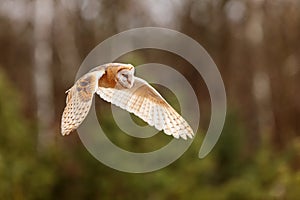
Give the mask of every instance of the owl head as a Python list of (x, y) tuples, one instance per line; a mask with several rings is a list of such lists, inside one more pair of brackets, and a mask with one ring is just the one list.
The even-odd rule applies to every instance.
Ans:
[(117, 81), (122, 87), (127, 88), (131, 88), (133, 86), (134, 80), (134, 67), (130, 64), (126, 65), (123, 65), (125, 66), (120, 69), (119, 69), (116, 75), (116, 79)]

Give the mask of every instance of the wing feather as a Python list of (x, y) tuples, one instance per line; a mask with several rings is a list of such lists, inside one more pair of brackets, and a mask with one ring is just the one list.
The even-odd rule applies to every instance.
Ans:
[[(98, 79), (104, 74), (104, 70), (100, 70), (98, 71), (90, 72), (80, 78), (67, 92), (68, 94), (66, 100), (66, 106), (63, 113), (61, 123), (61, 135), (67, 135), (81, 124), (87, 115), (89, 111), (92, 104), (92, 99), (95, 92), (98, 87)], [(108, 96), (112, 96), (112, 94), (107, 94)]]
[(167, 135), (172, 135), (176, 138), (180, 137), (187, 140), (187, 137), (192, 138), (194, 134), (193, 131), (187, 122), (181, 117), (154, 88), (142, 79), (135, 77), (133, 87), (129, 88), (130, 89), (117, 87), (113, 88), (98, 87), (98, 89), (96, 92), (101, 98), (134, 114), (139, 117), (150, 125), (154, 127), (159, 130), (163, 130)]

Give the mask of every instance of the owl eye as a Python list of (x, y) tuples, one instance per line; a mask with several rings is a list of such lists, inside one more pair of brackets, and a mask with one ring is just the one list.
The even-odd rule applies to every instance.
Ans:
[(123, 74), (124, 77), (128, 79), (128, 74)]

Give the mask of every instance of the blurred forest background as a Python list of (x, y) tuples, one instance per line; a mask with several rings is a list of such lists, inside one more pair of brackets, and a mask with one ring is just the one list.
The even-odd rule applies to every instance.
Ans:
[[(129, 0), (125, 1), (105, 0), (0, 0), (0, 199), (209, 199), (296, 199), (300, 197), (300, 94), (299, 90), (300, 77), (300, 0)], [(204, 159), (198, 159), (197, 154), (210, 118), (210, 101), (206, 86), (201, 77), (190, 75), (182, 66), (187, 62), (177, 56), (162, 51), (152, 50), (141, 50), (130, 53), (122, 61), (135, 64), (154, 62), (166, 64), (182, 71), (192, 84), (198, 95), (201, 112), (200, 128), (193, 144), (181, 158), (166, 168), (155, 172), (143, 174), (128, 174), (111, 169), (100, 163), (88, 153), (76, 133), (64, 138), (60, 134), (60, 119), (65, 103), (65, 92), (73, 83), (80, 64), (90, 51), (103, 40), (115, 34), (128, 29), (142, 26), (156, 26), (174, 29), (184, 33), (196, 40), (206, 49), (218, 66), (224, 81), (228, 100), (228, 111), (225, 126), (221, 137), (213, 151)], [(135, 151), (150, 150), (153, 144), (160, 143), (159, 138), (153, 138), (150, 143), (142, 142), (146, 147), (140, 144), (137, 139), (126, 137), (114, 125), (113, 121), (106, 121), (115, 142)], [(107, 105), (98, 98), (96, 104)]]

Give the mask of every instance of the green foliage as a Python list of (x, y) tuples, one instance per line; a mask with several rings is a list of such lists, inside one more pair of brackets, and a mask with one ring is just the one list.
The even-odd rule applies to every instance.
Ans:
[[(229, 111), (223, 133), (215, 149), (204, 159), (199, 160), (197, 156), (204, 134), (198, 133), (192, 145), (181, 158), (169, 166), (156, 172), (141, 174), (130, 174), (116, 171), (107, 167), (100, 163), (89, 154), (80, 142), (76, 134), (64, 138), (60, 137), (56, 145), (42, 153), (38, 153), (36, 149), (36, 133), (22, 115), (20, 109), (21, 97), (1, 71), (0, 72), (0, 119), (1, 123), (0, 130), (0, 199), (225, 199), (295, 199), (300, 196), (299, 188), (300, 184), (300, 174), (297, 170), (300, 160), (300, 140), (295, 140), (286, 151), (275, 154), (269, 141), (268, 137), (264, 137), (262, 144), (251, 156), (245, 156), (245, 132), (237, 114)], [(162, 134), (151, 139), (143, 140), (133, 139), (122, 132), (116, 127), (105, 103), (100, 105), (96, 102), (96, 107), (106, 113), (105, 117), (98, 116), (103, 123), (105, 129), (110, 131), (110, 139), (118, 145), (138, 152), (151, 150), (159, 148), (169, 141), (169, 137)], [(70, 145), (69, 141), (74, 141)]]
[(2, 71), (0, 71), (0, 120), (1, 124), (0, 129), (0, 199), (25, 199), (43, 198), (51, 192), (48, 188), (52, 186), (55, 177), (52, 170), (45, 163), (41, 162), (37, 156), (35, 146), (35, 141), (36, 135), (30, 131), (28, 124), (21, 116), (20, 109), (20, 98), (12, 85), (4, 75)]

